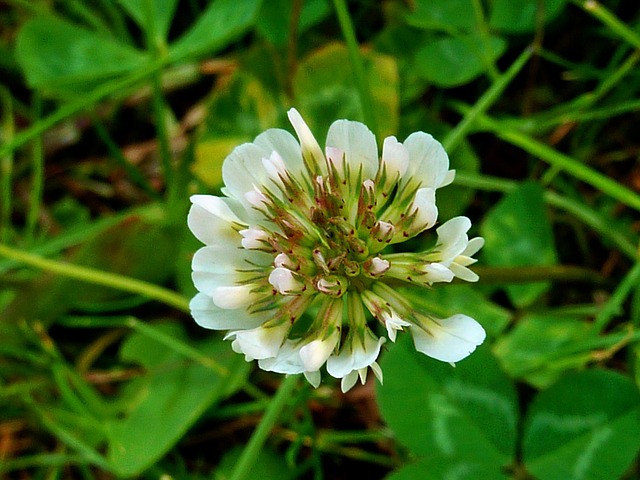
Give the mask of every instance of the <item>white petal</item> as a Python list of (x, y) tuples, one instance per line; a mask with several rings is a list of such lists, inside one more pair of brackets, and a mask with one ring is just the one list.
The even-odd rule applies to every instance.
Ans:
[(210, 245), (218, 243), (237, 244), (238, 238), (238, 233), (233, 227), (233, 223), (219, 217), (213, 214), (208, 210), (195, 204), (191, 206), (187, 219), (188, 227), (197, 239), (206, 245)]
[(200, 291), (211, 296), (218, 287), (231, 286), (248, 279), (254, 274), (242, 271), (251, 265), (268, 267), (272, 256), (267, 253), (255, 250), (246, 250), (239, 248), (215, 245), (201, 248), (194, 255), (192, 262), (192, 279), (196, 288)]
[(280, 182), (280, 177), (286, 177), (288, 173), (285, 165), (282, 158), (278, 152), (273, 151), (269, 158), (262, 158), (263, 165), (267, 173), (272, 180), (279, 184)]
[(263, 164), (262, 159), (270, 156), (271, 152), (259, 147), (252, 143), (246, 143), (235, 148), (225, 160), (222, 166), (222, 173), (227, 195), (234, 197), (246, 206), (247, 202), (245, 195), (247, 192), (254, 191), (256, 186), (260, 187), (264, 186), (271, 185), (270, 178)]
[(321, 340), (320, 339), (314, 340), (300, 348), (300, 356), (306, 371), (314, 371), (319, 369), (327, 360), (333, 351), (340, 337), (339, 329), (335, 329), (333, 334), (325, 339)]
[(383, 312), (382, 319), (387, 330), (389, 338), (392, 342), (395, 342), (397, 330), (403, 330), (403, 327), (407, 326), (411, 326), (411, 324), (398, 316), (398, 314), (393, 310), (390, 315), (387, 312)]
[(382, 165), (386, 167), (387, 176), (392, 180), (394, 180), (403, 176), (407, 170), (409, 162), (409, 153), (407, 149), (404, 145), (397, 141), (396, 137), (391, 136), (384, 139), (382, 154)]
[(291, 259), (287, 254), (283, 253), (279, 253), (275, 258), (273, 263), (274, 267), (278, 267), (290, 269), (290, 270), (295, 268), (295, 265)]
[(466, 232), (471, 228), (471, 222), (467, 217), (459, 216), (449, 220), (442, 225), (436, 230), (438, 238), (436, 250), (440, 252), (440, 259), (445, 265), (463, 252), (467, 248), (468, 242), (468, 237)]
[(339, 120), (332, 123), (327, 134), (326, 147), (336, 147), (344, 152), (346, 161), (354, 175), (354, 179), (362, 166), (362, 178), (375, 178), (378, 167), (378, 154), (376, 141), (374, 135), (367, 126), (359, 122), (344, 120)]
[(254, 303), (262, 296), (259, 293), (253, 292), (254, 285), (249, 284), (245, 285), (221, 286), (214, 289), (210, 294), (211, 297), (214, 304), (223, 309), (236, 309), (249, 306)]
[(291, 108), (288, 112), (288, 117), (300, 141), (303, 156), (307, 153), (316, 164), (318, 168), (324, 167), (321, 162), (324, 157), (323, 152), (313, 134), (299, 113), (295, 108)]
[(413, 337), (416, 350), (438, 360), (446, 362), (456, 362), (462, 360), (474, 351), (484, 340), (487, 334), (479, 323), (467, 315), (458, 314), (443, 320), (431, 321), (425, 324), (428, 332), (418, 326), (409, 327)]
[(230, 223), (236, 223), (240, 225), (246, 225), (232, 210), (229, 204), (230, 202), (228, 199), (210, 195), (193, 195), (189, 198), (193, 204), (197, 205), (217, 217)]
[(256, 314), (249, 314), (244, 310), (232, 310), (222, 309), (214, 304), (211, 298), (204, 294), (199, 293), (190, 301), (190, 309), (193, 317), (197, 324), (205, 328), (217, 330), (244, 329), (249, 329), (257, 327), (265, 320), (264, 315)]
[(454, 182), (456, 171), (457, 170), (453, 169), (447, 172), (442, 182), (438, 188), (443, 187), (449, 185)]
[[(236, 271), (245, 269), (249, 266), (247, 259), (254, 259), (259, 260), (268, 258), (268, 254), (261, 252), (249, 252), (238, 247), (240, 245), (223, 245), (217, 244), (215, 245), (202, 247), (196, 251), (192, 259), (192, 269), (195, 271), (202, 271), (226, 274), (238, 279), (239, 277), (234, 276)], [(256, 256), (255, 253), (263, 253), (264, 256)]]
[(279, 349), (277, 353), (274, 357), (260, 359), (258, 363), (260, 368), (266, 371), (270, 371), (285, 374), (294, 374), (303, 373), (305, 369), (302, 363), (299, 353), (299, 342), (297, 341), (286, 340)]
[(440, 263), (431, 263), (424, 266), (422, 270), (425, 274), (425, 280), (430, 284), (438, 282), (450, 282), (453, 280), (454, 276), (453, 272), (448, 268)]
[(268, 245), (267, 240), (269, 239), (269, 235), (263, 230), (255, 227), (251, 227), (248, 229), (240, 230), (239, 232), (243, 237), (241, 241), (242, 246), (246, 249), (258, 249), (263, 248)]
[(390, 262), (387, 260), (379, 257), (375, 257), (371, 259), (371, 267), (369, 271), (370, 274), (376, 276), (381, 275), (390, 269)]
[(347, 375), (351, 372), (368, 366), (376, 360), (379, 354), (381, 346), (387, 339), (383, 337), (377, 338), (368, 328), (365, 334), (364, 345), (355, 336), (351, 338), (350, 344), (343, 346), (338, 356), (330, 356), (327, 361), (327, 370), (329, 374), (335, 378), (341, 378)]
[(312, 372), (304, 372), (304, 375), (307, 380), (314, 388), (318, 388), (321, 382), (321, 375), (319, 371), (314, 371)]
[(269, 205), (269, 197), (259, 190), (257, 186), (254, 185), (252, 190), (247, 191), (243, 195), (244, 200), (252, 207), (261, 210)]
[(454, 275), (462, 280), (470, 282), (476, 282), (479, 280), (479, 276), (474, 272), (464, 266), (458, 264), (454, 262), (450, 265), (450, 269)]
[(344, 175), (345, 152), (339, 148), (327, 146), (325, 149), (325, 152), (327, 160), (337, 171), (340, 175)]
[(449, 159), (442, 145), (430, 135), (423, 132), (415, 132), (405, 140), (404, 145), (407, 149), (409, 153), (409, 165), (406, 173), (401, 182), (401, 187), (410, 182), (416, 181), (424, 187), (428, 187), (436, 189), (444, 185), (445, 181), (449, 180)]
[(353, 370), (348, 374), (343, 377), (341, 383), (341, 390), (344, 394), (354, 386), (358, 379), (358, 374), (357, 370)]
[(279, 129), (270, 129), (257, 136), (253, 143), (260, 147), (264, 150), (270, 152), (277, 152), (283, 164), (287, 171), (295, 176), (303, 171), (304, 167), (300, 145), (293, 135), (285, 130)]
[(381, 384), (383, 384), (383, 373), (381, 368), (377, 362), (373, 362), (370, 367)]
[(476, 253), (483, 247), (485, 242), (484, 238), (480, 237), (476, 237), (468, 241), (467, 246), (461, 254), (462, 255), (471, 257)]
[(268, 280), (271, 285), (280, 293), (284, 295), (300, 291), (303, 287), (303, 284), (296, 279), (292, 271), (283, 267), (276, 267), (270, 274)]
[(435, 190), (432, 188), (421, 188), (417, 190), (412, 207), (412, 213), (417, 210), (413, 225), (420, 228), (429, 228), (433, 226), (437, 220), (438, 210), (435, 201)]
[(275, 357), (278, 353), (290, 328), (287, 322), (277, 326), (259, 327), (254, 329), (238, 331), (233, 333), (239, 349), (246, 355), (254, 359), (263, 359)]

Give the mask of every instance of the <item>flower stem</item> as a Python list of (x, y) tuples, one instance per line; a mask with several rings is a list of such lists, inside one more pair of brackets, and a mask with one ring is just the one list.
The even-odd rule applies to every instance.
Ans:
[(378, 134), (377, 124), (373, 107), (373, 102), (364, 66), (360, 52), (353, 25), (345, 0), (333, 0), (334, 6), (347, 47), (353, 69), (355, 79), (359, 94), (364, 120), (369, 126), (374, 133)]
[(580, 1), (574, 0), (574, 3), (595, 17), (599, 20), (620, 37), (636, 48), (640, 48), (640, 36), (634, 30), (624, 23), (617, 17), (597, 1), (593, 0)]
[(147, 282), (117, 274), (45, 258), (0, 244), (0, 255), (27, 265), (78, 280), (141, 295), (148, 298), (156, 300), (185, 312), (189, 313), (189, 302), (187, 298), (175, 292)]
[[(12, 205), (12, 184), (14, 160), (12, 152), (8, 152), (0, 156), (0, 242), (7, 242), (10, 236)], [(0, 139), (3, 143), (11, 141), (15, 133), (14, 126), (13, 99), (8, 89), (3, 86), (0, 86), (0, 120)]]
[(273, 427), (298, 383), (298, 375), (289, 375), (284, 378), (277, 391), (267, 408), (261, 420), (237, 462), (234, 470), (228, 480), (242, 480), (249, 477), (250, 472), (258, 457)]
[(479, 115), (478, 122), (480, 127), (492, 132), (500, 138), (538, 158), (545, 161), (553, 167), (565, 171), (574, 177), (598, 189), (631, 208), (640, 211), (640, 196), (633, 191), (614, 180), (588, 166), (584, 163), (560, 152), (533, 138), (506, 125), (502, 122), (483, 115)]
[[(32, 155), (32, 178), (30, 192), (30, 198), (29, 209), (27, 215), (27, 222), (26, 235), (28, 243), (32, 243), (35, 237), (41, 209), (44, 185), (44, 156), (42, 136), (37, 136), (33, 138), (31, 157)], [(41, 118), (42, 110), (42, 99), (40, 94), (37, 90), (33, 95), (34, 111), (34, 117), (36, 121)]]
[(534, 51), (532, 47), (527, 47), (506, 71), (502, 74), (495, 78), (491, 86), (474, 105), (474, 106), (464, 113), (462, 120), (458, 123), (454, 129), (449, 132), (442, 142), (444, 147), (449, 153), (453, 152), (473, 125), (478, 116), (487, 111), (490, 106), (500, 97), (506, 88), (527, 63)]
[(602, 332), (613, 318), (617, 314), (621, 313), (622, 306), (627, 298), (634, 288), (640, 284), (640, 262), (638, 262), (629, 272), (618, 286), (612, 295), (594, 319), (594, 329), (598, 332)]

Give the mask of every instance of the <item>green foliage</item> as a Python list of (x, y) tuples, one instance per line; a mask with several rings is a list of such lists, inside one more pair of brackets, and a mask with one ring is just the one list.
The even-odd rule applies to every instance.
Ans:
[[(420, 356), (405, 345), (400, 344), (384, 358), (383, 366), (392, 376), (378, 390), (381, 413), (400, 441), (417, 456), (418, 460), (388, 477), (393, 479), (426, 478), (440, 478), (444, 475), (454, 475), (458, 478), (505, 478), (506, 467), (514, 463), (516, 436), (522, 435), (523, 461), (527, 470), (540, 480), (620, 478), (640, 449), (640, 393), (632, 381), (619, 373), (597, 369), (563, 376), (534, 399), (522, 421), (519, 416), (514, 387), (488, 352), (482, 349), (456, 366), (454, 372), (445, 370), (451, 367)], [(524, 431), (520, 433), (517, 426), (524, 421)]]
[(581, 352), (571, 355), (567, 355), (555, 360), (552, 355), (560, 349), (596, 337), (591, 326), (574, 318), (565, 318), (555, 315), (530, 314), (520, 319), (517, 325), (507, 334), (500, 338), (495, 345), (495, 353), (502, 363), (505, 369), (512, 377), (522, 379), (540, 388), (546, 388), (557, 379), (565, 370), (583, 366), (590, 360), (590, 352)]
[[(242, 357), (233, 354), (219, 338), (213, 337), (195, 346), (201, 353), (224, 365), (229, 374), (224, 376), (202, 365), (186, 363), (180, 354), (170, 351), (156, 341), (140, 333), (135, 333), (127, 338), (119, 353), (123, 362), (142, 365), (149, 374), (128, 384), (123, 396), (128, 400), (123, 418), (109, 419), (106, 424), (108, 443), (107, 459), (114, 472), (125, 477), (138, 475), (163, 456), (202, 414), (215, 403), (235, 392), (246, 380), (248, 365)], [(177, 341), (186, 341), (183, 329), (176, 323), (165, 323), (157, 326), (159, 332), (169, 335)]]
[(477, 35), (470, 34), (457, 37), (446, 37), (431, 41), (417, 52), (415, 59), (417, 72), (425, 79), (438, 86), (445, 87), (452, 87), (464, 84), (481, 75), (486, 68), (486, 64), (495, 62), (504, 52), (506, 48), (506, 42), (499, 37), (489, 37), (486, 41), (486, 47), (482, 46), (485, 39)]
[[(217, 0), (15, 1), (2, 8), (0, 56), (0, 470), (8, 478), (307, 478), (474, 479), (589, 480), (638, 478), (640, 455), (640, 317), (637, 138), (639, 39), (634, 5), (560, 0), (428, 0), (373, 2), (332, 0)], [(188, 315), (188, 299), (194, 294), (189, 261), (199, 245), (184, 225), (189, 193), (217, 193), (222, 185), (221, 164), (231, 150), (269, 128), (291, 128), (285, 115), (290, 105), (298, 108), (320, 140), (338, 117), (362, 121), (374, 128), (380, 146), (388, 134), (402, 139), (415, 130), (430, 132), (445, 145), (457, 175), (453, 185), (438, 191), (439, 222), (457, 215), (468, 215), (486, 243), (474, 268), (481, 276), (480, 284), (435, 284), (429, 289), (398, 288), (424, 313), (442, 319), (461, 312), (478, 320), (488, 333), (484, 345), (454, 367), (415, 353), (409, 332), (399, 332), (397, 344), (387, 343), (380, 359), (385, 384), (341, 394), (330, 378), (317, 390), (251, 367), (219, 334), (196, 327)], [(433, 234), (411, 239), (416, 251), (434, 245)]]
[[(470, 357), (454, 367), (425, 357), (417, 353), (409, 346), (410, 340), (406, 338), (386, 355), (382, 364), (386, 374), (384, 386), (378, 387), (378, 397), (382, 414), (401, 442), (417, 456), (426, 460), (424, 468), (438, 466), (435, 471), (446, 471), (448, 465), (454, 464), (466, 474), (466, 470), (497, 471), (509, 464), (515, 452), (518, 417), (518, 408), (515, 389), (486, 348), (481, 348)], [(422, 468), (414, 465), (413, 469)]]
[(70, 96), (74, 94), (86, 92), (100, 83), (131, 71), (149, 59), (144, 53), (116, 40), (78, 26), (64, 20), (47, 17), (38, 17), (26, 23), (20, 32), (16, 45), (16, 56), (31, 87), (41, 89), (45, 92), (53, 95)]
[[(364, 121), (364, 115), (362, 103), (354, 77), (354, 70), (350, 65), (348, 49), (343, 45), (338, 43), (331, 43), (311, 53), (299, 63), (293, 82), (293, 91), (301, 113), (310, 119), (309, 125), (317, 134), (319, 138), (323, 138), (330, 124), (337, 118), (348, 118)], [(373, 101), (374, 114), (379, 131), (377, 135), (386, 136), (396, 133), (398, 128), (398, 75), (396, 63), (393, 58), (375, 53), (365, 56), (365, 66)]]
[[(529, 182), (521, 185), (518, 189), (506, 196), (489, 211), (481, 226), (481, 232), (486, 241), (482, 256), (489, 265), (500, 266), (515, 266), (553, 265), (557, 262), (552, 229), (546, 214), (543, 198), (543, 189), (537, 184)], [(506, 289), (512, 301), (519, 306), (529, 305), (552, 286), (547, 282), (539, 282), (523, 285), (509, 285)]]
[(530, 472), (544, 480), (571, 478), (590, 479), (619, 478), (629, 466), (640, 449), (640, 393), (635, 385), (627, 378), (615, 372), (595, 370), (569, 375), (538, 396), (530, 407), (525, 424), (523, 443), (523, 458)]
[(493, 0), (489, 22), (491, 27), (503, 32), (510, 33), (524, 33), (533, 31), (539, 23), (544, 24), (556, 18), (564, 9), (566, 4), (566, 0), (546, 0), (544, 6), (544, 11), (540, 15), (539, 8), (539, 4), (534, 0), (519, 0), (517, 6), (511, 0)]

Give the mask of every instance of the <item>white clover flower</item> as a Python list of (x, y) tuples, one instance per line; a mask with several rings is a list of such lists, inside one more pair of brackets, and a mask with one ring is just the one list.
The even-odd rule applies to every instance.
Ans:
[(479, 279), (478, 275), (466, 267), (476, 262), (472, 257), (484, 244), (484, 238), (478, 237), (469, 240), (467, 234), (471, 226), (470, 220), (465, 217), (456, 217), (451, 219), (437, 229), (438, 240), (433, 250), (424, 258), (434, 263), (425, 264), (424, 271), (429, 283), (441, 281), (451, 281), (454, 276), (466, 281), (475, 282)]
[(382, 371), (376, 362), (386, 338), (377, 336), (371, 318), (382, 324), (392, 342), (400, 330), (410, 330), (417, 350), (439, 360), (452, 363), (467, 357), (485, 338), (484, 330), (474, 319), (460, 314), (442, 320), (419, 310), (392, 287), (400, 281), (423, 287), (455, 278), (475, 282), (478, 276), (468, 269), (483, 242), (481, 238), (467, 239), (470, 221), (460, 216), (438, 227), (436, 246), (424, 252), (398, 253), (398, 247), (391, 247), (432, 228), (437, 222), (436, 190), (452, 182), (454, 174), (442, 146), (428, 134), (416, 131), (402, 143), (392, 136), (384, 140), (380, 157), (375, 137), (363, 123), (344, 120), (335, 121), (328, 130), (324, 153), (300, 114), (292, 108), (288, 115), (300, 142), (285, 130), (269, 129), (252, 142), (237, 147), (223, 163), (224, 196), (193, 195), (187, 226), (205, 246), (197, 251), (192, 262), (193, 280), (198, 292), (189, 305), (196, 323), (206, 328), (226, 331), (234, 351), (243, 354), (248, 362), (256, 359), (261, 369), (287, 374), (303, 374), (312, 385), (319, 386), (323, 365), (330, 375), (341, 380), (341, 389), (346, 392), (359, 380), (364, 383), (369, 367), (382, 383)]

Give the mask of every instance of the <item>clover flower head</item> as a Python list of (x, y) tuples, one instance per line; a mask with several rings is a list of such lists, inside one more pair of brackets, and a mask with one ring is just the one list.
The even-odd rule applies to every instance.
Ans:
[(251, 142), (239, 146), (223, 161), (223, 196), (194, 195), (187, 222), (192, 233), (205, 245), (193, 255), (192, 277), (198, 292), (189, 305), (196, 323), (206, 328), (226, 331), (233, 350), (244, 355), (247, 361), (256, 360), (262, 369), (287, 374), (303, 374), (316, 388), (321, 382), (321, 368), (326, 365), (328, 374), (341, 380), (341, 389), (346, 392), (359, 380), (364, 383), (369, 367), (382, 383), (383, 376), (377, 360), (386, 338), (376, 335), (375, 323), (380, 323), (393, 343), (399, 330), (411, 331), (417, 350), (439, 360), (454, 363), (468, 356), (485, 339), (485, 332), (473, 318), (459, 314), (442, 320), (418, 309), (394, 287), (399, 284), (411, 284), (426, 288), (437, 282), (450, 282), (454, 277), (475, 282), (479, 277), (467, 267), (476, 261), (471, 257), (483, 246), (483, 240), (466, 236), (471, 224), (466, 217), (456, 217), (438, 227), (435, 247), (423, 252), (399, 252), (399, 244), (434, 227), (437, 222), (436, 190), (453, 182), (454, 173), (442, 145), (424, 132), (413, 133), (402, 143), (392, 136), (384, 139), (380, 157), (374, 134), (362, 123), (338, 119), (329, 127), (324, 152), (298, 112), (293, 108), (287, 114), (299, 140), (283, 129), (269, 129)]

